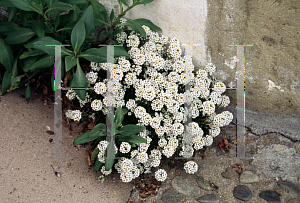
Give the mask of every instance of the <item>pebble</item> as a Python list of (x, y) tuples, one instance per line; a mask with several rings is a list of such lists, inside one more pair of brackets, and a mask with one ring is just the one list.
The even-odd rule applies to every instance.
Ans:
[(280, 203), (280, 199), (279, 195), (275, 192), (273, 191), (268, 190), (261, 192), (259, 195), (260, 198), (264, 199), (269, 202), (274, 203)]
[(235, 168), (229, 167), (227, 168), (226, 168), (225, 172), (222, 172), (221, 175), (225, 178), (231, 179), (235, 177), (237, 175), (234, 169)]
[(198, 198), (197, 199), (198, 202), (203, 203), (219, 203), (219, 196), (214, 194), (208, 194), (203, 196), (202, 196)]
[(175, 176), (172, 181), (171, 184), (173, 188), (182, 194), (195, 197), (201, 195), (201, 191), (195, 179), (190, 176)]
[(219, 188), (215, 185), (205, 180), (203, 177), (195, 175), (192, 175), (192, 176), (197, 182), (200, 188), (205, 189), (203, 190), (213, 191), (218, 189)]
[(252, 183), (259, 182), (259, 177), (252, 172), (250, 171), (243, 171), (240, 175), (240, 183)]
[(294, 198), (289, 200), (288, 199), (287, 203), (300, 203), (300, 198)]
[(162, 196), (161, 200), (165, 203), (170, 203), (168, 202), (176, 203), (180, 203), (183, 198), (184, 198), (183, 195), (182, 195), (177, 192), (172, 188), (167, 190), (166, 190)]
[(235, 187), (233, 193), (234, 197), (238, 199), (243, 201), (247, 201), (251, 199), (252, 198), (252, 194), (250, 190), (247, 186), (241, 185), (239, 185)]
[(292, 183), (287, 181), (279, 181), (278, 183), (279, 187), (285, 190), (286, 190), (290, 191), (294, 193), (299, 197), (300, 197), (300, 191), (299, 187)]

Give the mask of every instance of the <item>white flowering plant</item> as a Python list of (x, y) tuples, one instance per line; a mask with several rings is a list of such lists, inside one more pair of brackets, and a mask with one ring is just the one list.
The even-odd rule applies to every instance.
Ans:
[[(230, 102), (229, 97), (223, 94), (226, 90), (225, 84), (212, 77), (216, 67), (210, 63), (203, 68), (195, 71), (189, 55), (183, 56), (179, 40), (175, 38), (170, 39), (166, 36), (161, 35), (144, 25), (143, 28), (147, 34), (145, 39), (138, 33), (132, 30), (127, 30), (118, 34), (115, 39), (118, 43), (122, 44), (129, 53), (129, 57), (116, 57), (116, 64), (91, 62), (91, 71), (86, 75), (88, 82), (94, 90), (86, 94), (86, 101), (77, 98), (82, 106), (90, 103), (91, 117), (106, 116), (109, 106), (124, 110), (124, 118), (119, 126), (133, 125), (144, 126), (144, 130), (138, 133), (133, 131), (139, 137), (144, 138), (146, 142), (139, 142), (132, 144), (130, 140), (124, 139), (117, 141), (114, 147), (120, 159), (116, 163), (112, 163), (124, 182), (128, 182), (144, 173), (150, 173), (156, 171), (155, 176), (158, 181), (164, 181), (167, 176), (167, 172), (160, 168), (162, 158), (170, 158), (176, 156), (181, 156), (187, 159), (193, 156), (194, 152), (212, 144), (215, 137), (219, 135), (221, 127), (228, 125), (234, 117), (228, 110), (216, 115), (216, 108), (226, 107)], [(93, 151), (92, 158), (106, 164), (104, 153), (109, 144), (103, 139), (95, 144), (99, 148)], [(198, 166), (194, 161), (186, 162), (184, 169), (191, 174), (197, 172)], [(69, 90), (66, 95), (70, 100), (75, 99), (76, 94), (73, 90)], [(109, 99), (107, 89), (114, 89), (114, 100)], [(107, 71), (113, 71), (113, 81), (106, 79)], [(106, 167), (101, 170), (104, 176), (110, 173), (110, 168)], [(69, 118), (77, 119), (81, 116), (75, 117), (70, 113)], [(104, 129), (105, 124), (98, 124), (95, 128), (99, 125)], [(123, 19), (123, 25), (127, 25), (126, 19)], [(188, 117), (192, 122), (187, 123)], [(93, 134), (94, 128), (89, 134)], [(189, 107), (186, 102), (191, 103)], [(119, 140), (121, 137), (116, 136)]]

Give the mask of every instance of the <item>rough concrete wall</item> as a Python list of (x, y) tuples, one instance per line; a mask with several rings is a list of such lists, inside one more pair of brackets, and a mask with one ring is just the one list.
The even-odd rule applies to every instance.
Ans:
[[(218, 70), (216, 76), (226, 81), (227, 87), (235, 78), (235, 65), (236, 47), (229, 47), (228, 44), (254, 44), (254, 47), (245, 47), (245, 81), (246, 91), (245, 98), (246, 108), (258, 111), (286, 114), (300, 112), (300, 53), (300, 0), (290, 0), (286, 1), (278, 0), (208, 0), (208, 18), (206, 30), (206, 44), (211, 53), (212, 62), (217, 66)], [(235, 101), (235, 91), (229, 91), (231, 101)]]

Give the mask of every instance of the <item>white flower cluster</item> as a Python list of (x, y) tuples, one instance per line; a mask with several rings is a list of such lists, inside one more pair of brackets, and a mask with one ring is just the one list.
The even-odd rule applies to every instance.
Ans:
[(72, 119), (75, 121), (80, 121), (82, 114), (83, 113), (79, 110), (67, 110), (66, 115), (67, 118)]
[[(191, 61), (191, 56), (183, 56), (179, 39), (162, 36), (143, 25), (147, 36), (146, 40), (133, 31), (128, 35), (124, 32), (117, 34), (115, 40), (128, 48), (129, 58), (123, 57), (116, 58), (117, 64), (101, 63), (91, 63), (91, 71), (87, 76), (88, 80), (98, 97), (91, 102), (91, 108), (95, 111), (107, 112), (108, 106), (119, 107), (127, 107), (129, 115), (133, 116), (137, 125), (145, 126), (146, 130), (137, 135), (147, 140), (147, 143), (140, 143), (133, 147), (129, 142), (121, 142), (119, 152), (128, 158), (123, 157), (114, 165), (116, 170), (120, 173), (123, 182), (129, 182), (143, 173), (150, 173), (152, 168), (159, 167), (162, 156), (171, 157), (177, 152), (182, 156), (188, 158), (192, 156), (196, 150), (212, 145), (214, 137), (218, 136), (220, 132), (220, 127), (227, 125), (232, 121), (233, 117), (229, 111), (216, 115), (214, 111), (218, 107), (226, 107), (230, 102), (229, 97), (221, 95), (227, 90), (225, 84), (208, 78), (215, 72), (216, 67), (212, 64), (208, 64), (204, 69), (200, 69), (193, 73), (194, 67)], [(98, 158), (100, 162), (105, 163), (104, 153), (107, 146), (107, 141), (101, 141), (98, 146), (100, 152)], [(195, 173), (198, 169), (196, 162), (187, 162), (185, 166), (186, 173)], [(109, 70), (113, 73), (114, 80), (110, 81), (99, 76), (98, 71)], [(157, 180), (164, 181), (168, 175), (161, 169), (154, 173)], [(194, 120), (201, 119), (203, 123), (192, 122), (185, 126), (184, 125), (189, 115)], [(73, 100), (76, 96), (76, 92), (70, 91), (67, 97)], [(185, 84), (191, 85), (190, 91), (185, 91)], [(114, 99), (109, 96), (108, 90), (113, 90)], [(152, 139), (158, 141), (158, 145), (153, 147)], [(192, 103), (189, 110), (185, 105), (188, 101)], [(86, 100), (80, 103), (91, 101), (88, 94)], [(202, 131), (206, 125), (208, 133)], [(103, 168), (103, 174), (109, 174)], [(124, 18), (121, 23), (125, 23)], [(118, 150), (115, 145), (116, 153)]]

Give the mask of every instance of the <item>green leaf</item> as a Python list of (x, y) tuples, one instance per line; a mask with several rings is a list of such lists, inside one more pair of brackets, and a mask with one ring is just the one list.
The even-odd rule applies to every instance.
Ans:
[(53, 23), (55, 27), (55, 30), (57, 30), (57, 28), (60, 22), (60, 16), (62, 15), (57, 15), (55, 18), (55, 19)]
[(33, 30), (39, 37), (43, 37), (45, 34), (44, 24), (43, 21), (39, 20), (37, 20), (33, 25), (32, 30), (33, 28)]
[(66, 72), (67, 72), (74, 67), (77, 63), (77, 59), (73, 56), (66, 56), (65, 59)]
[(43, 15), (43, 7), (41, 5), (34, 3), (36, 2), (31, 2), (30, 5), (34, 8), (35, 12), (39, 13), (39, 14)]
[(85, 9), (80, 19), (83, 23), (84, 22), (86, 33), (85, 37), (86, 35), (87, 37), (92, 29), (94, 20), (93, 9), (92, 5), (91, 5)]
[(118, 128), (122, 122), (124, 118), (125, 117), (121, 114), (123, 113), (121, 106), (119, 106), (116, 111), (115, 118), (115, 128)]
[(137, 5), (141, 4), (145, 4), (144, 5), (152, 2), (154, 0), (138, 0), (138, 1)]
[(128, 7), (129, 5), (128, 4), (128, 0), (120, 0), (118, 1), (124, 4), (124, 5)]
[(7, 70), (4, 74), (2, 84), (2, 91), (1, 95), (4, 95), (10, 87), (11, 85), (11, 81), (12, 73)]
[(20, 81), (21, 79), (22, 78), (27, 75), (23, 74), (23, 75), (19, 75), (15, 77), (15, 78), (11, 80), (11, 86), (17, 85)]
[(38, 58), (37, 56), (32, 56), (34, 57), (29, 57), (28, 59), (24, 60), (25, 62), (24, 61), (23, 71), (26, 72), (27, 72), (27, 68), (28, 69), (35, 63)]
[(130, 27), (136, 32), (140, 34), (141, 34), (141, 35), (145, 40), (146, 38), (146, 33), (144, 29), (140, 23), (136, 21), (129, 19), (127, 19), (128, 22)]
[(31, 4), (31, 0), (9, 0), (11, 4), (12, 4), (16, 7), (22, 10), (27, 11), (35, 11), (35, 9), (31, 6), (30, 2)]
[(162, 31), (161, 28), (152, 23), (150, 20), (141, 18), (139, 19), (135, 19), (134, 21), (139, 23), (139, 24), (148, 26), (151, 30), (160, 31)]
[(6, 44), (4, 40), (0, 38), (0, 48), (1, 52), (0, 57), (0, 61), (6, 69), (7, 71), (11, 72), (13, 67), (14, 56), (12, 50), (10, 46)]
[(22, 22), (23, 26), (27, 27), (31, 29), (32, 29), (33, 24), (37, 21), (35, 20), (26, 20), (28, 21), (24, 21)]
[(0, 21), (0, 34), (3, 35), (7, 36), (10, 33), (19, 29), (21, 29), (21, 27), (20, 26), (13, 22)]
[(130, 124), (123, 126), (120, 130), (119, 128), (119, 133), (122, 135), (126, 136), (130, 135), (134, 135), (145, 130), (146, 129), (145, 126), (141, 126), (132, 124)]
[(27, 101), (29, 101), (31, 97), (31, 90), (29, 84), (28, 84), (26, 89), (25, 92), (25, 97)]
[(9, 16), (8, 21), (12, 21), (12, 20), (16, 15), (19, 10), (18, 8), (14, 7), (8, 7), (8, 11), (9, 15), (8, 18)]
[(99, 171), (104, 164), (105, 163), (100, 162), (97, 158), (95, 161), (95, 164), (93, 170), (94, 171), (96, 172)]
[(13, 32), (8, 35), (5, 40), (6, 43), (9, 44), (18, 44), (23, 43), (29, 40), (29, 39), (35, 35), (34, 31), (28, 28), (21, 28), (20, 30), (19, 28), (17, 32)]
[(85, 39), (85, 35), (86, 35), (84, 22), (80, 20), (80, 21), (77, 22), (72, 31), (71, 36), (71, 43), (73, 48), (76, 54), (78, 52), (80, 47), (83, 43)]
[(104, 6), (96, 0), (91, 0), (91, 3), (93, 7), (94, 19), (94, 26), (100, 26), (104, 24), (103, 22), (106, 22), (107, 18), (107, 12)]
[(110, 14), (110, 22), (113, 23), (114, 17), (114, 11), (113, 8)]
[(105, 170), (108, 171), (111, 169), (114, 163), (115, 159), (115, 153), (114, 144), (113, 142), (109, 142), (108, 146), (107, 147), (107, 156), (105, 158)]
[(88, 2), (85, 0), (59, 0), (62, 2), (70, 4), (83, 4)]
[[(25, 45), (25, 46), (27, 49), (32, 48), (40, 50), (48, 54), (49, 55), (54, 56), (55, 54), (55, 47), (53, 46), (45, 46), (48, 45), (61, 45), (62, 43), (50, 37), (46, 36), (47, 37), (41, 37), (36, 39)], [(61, 50), (63, 51), (67, 51), (66, 50), (64, 46), (61, 46)], [(64, 55), (63, 52), (62, 55)]]
[(50, 6), (46, 12), (48, 13), (46, 14), (58, 15), (63, 12), (65, 11), (72, 10), (75, 8), (71, 5), (66, 3), (60, 2), (56, 2), (54, 3)]
[(95, 161), (99, 153), (99, 148), (98, 147), (92, 152), (91, 156), (91, 160), (94, 161)]
[(109, 37), (109, 33), (106, 31), (102, 32), (101, 34), (107, 37)]
[(53, 65), (54, 63), (54, 56), (51, 56), (47, 55), (38, 60), (33, 64), (25, 69), (25, 68), (24, 66), (24, 71), (27, 72), (31, 70), (38, 69), (48, 68), (49, 67)]
[(106, 125), (103, 123), (99, 123), (101, 124), (97, 124), (90, 132), (90, 136), (93, 137), (98, 137), (96, 138), (103, 136), (107, 135), (106, 134)]
[[(80, 66), (78, 58), (77, 59), (77, 70), (74, 76), (74, 86), (77, 87), (87, 87), (87, 80), (86, 76), (83, 72)], [(78, 95), (80, 99), (84, 101), (86, 96), (86, 90), (81, 90), (75, 89), (76, 94)]]
[(52, 4), (59, 1), (57, 0), (47, 0), (48, 9)]
[(124, 142), (128, 142), (133, 144), (140, 143), (147, 143), (147, 140), (139, 136), (135, 135), (123, 136), (118, 135), (117, 134), (116, 139), (119, 143)]
[(77, 137), (73, 142), (73, 146), (74, 146), (85, 143), (92, 141), (98, 138), (91, 139), (93, 138), (89, 137), (89, 132), (85, 132), (87, 133), (84, 133)]
[[(82, 57), (89, 61), (99, 63), (106, 63), (107, 61), (107, 49), (106, 47), (103, 47), (99, 48), (92, 48), (87, 50), (78, 56), (81, 57)], [(125, 56), (129, 56), (127, 51), (126, 51), (124, 47), (116, 46), (114, 49), (114, 57)]]
[(122, 32), (124, 30), (122, 29), (117, 29), (113, 31), (112, 34), (113, 35), (117, 35), (117, 34)]
[(0, 0), (0, 7), (13, 7), (15, 6), (8, 1), (10, 0)]
[(44, 54), (44, 53), (39, 50), (32, 50), (28, 51), (23, 52), (23, 54), (18, 58), (23, 59), (24, 59), (31, 56), (38, 56)]

